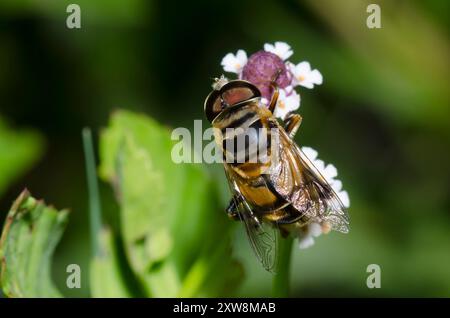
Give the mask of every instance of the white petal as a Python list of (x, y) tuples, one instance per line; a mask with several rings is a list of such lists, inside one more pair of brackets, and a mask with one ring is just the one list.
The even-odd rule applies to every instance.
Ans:
[(287, 43), (283, 42), (276, 42), (275, 45), (276, 50), (279, 52), (281, 58), (284, 60), (288, 59), (293, 53), (292, 49), (291, 48)]
[(300, 95), (294, 91), (293, 91), (288, 95), (286, 91), (284, 89), (280, 89), (277, 104), (275, 108), (275, 111), (274, 116), (283, 119), (290, 112), (295, 110), (299, 108), (300, 104)]
[(241, 73), (243, 68), (247, 62), (247, 56), (246, 52), (242, 50), (238, 50), (237, 54), (235, 56), (233, 53), (229, 53), (222, 59), (221, 64), (226, 72), (230, 72), (239, 74)]
[(286, 95), (290, 95), (290, 94), (294, 93), (294, 87), (290, 85), (287, 86), (283, 89), (286, 93)]
[(300, 85), (309, 89), (310, 89), (314, 88), (314, 84), (311, 82), (305, 79), (300, 82), (298, 82), (298, 85)]
[(284, 119), (288, 112), (289, 112), (287, 108), (288, 107), (279, 107), (278, 104), (275, 108), (274, 116), (281, 119)]
[(302, 151), (311, 162), (312, 162), (317, 158), (318, 154), (318, 152), (312, 148), (310, 147), (302, 147), (301, 149)]
[(311, 236), (316, 237), (320, 236), (322, 233), (322, 228), (320, 224), (318, 223), (313, 222), (308, 225), (308, 231)]
[(322, 84), (323, 78), (321, 74), (317, 69), (311, 70), (311, 66), (309, 62), (304, 61), (296, 65), (289, 65), (291, 72), (294, 76), (294, 82), (296, 85), (300, 85), (305, 87), (311, 89), (316, 85)]
[[(320, 160), (321, 159), (316, 159), (313, 163), (313, 164), (319, 171), (323, 176), (324, 174), (325, 165), (324, 161)], [(327, 180), (328, 182), (332, 180)]]
[(302, 81), (305, 75), (310, 72), (310, 63), (305, 61), (300, 63), (296, 65), (287, 61), (286, 65), (294, 76), (294, 82), (297, 84)]
[(295, 76), (296, 69), (296, 65), (289, 61), (288, 60), (285, 64), (286, 68)]
[(277, 103), (274, 114), (276, 118), (277, 117), (283, 119), (288, 112), (285, 101), (286, 97), (286, 92), (282, 89), (280, 89)]
[(290, 57), (293, 53), (290, 46), (287, 43), (283, 42), (275, 42), (275, 44), (274, 45), (270, 44), (266, 44), (264, 45), (264, 49), (265, 51), (273, 53), (277, 55), (283, 60), (285, 60)]
[(342, 190), (342, 182), (340, 180), (336, 180), (335, 178), (331, 184), (331, 185), (333, 189), (336, 193)]
[(316, 69), (314, 69), (309, 75), (309, 80), (313, 83), (319, 85), (323, 83), (323, 77), (321, 73)]
[(314, 244), (314, 240), (311, 236), (307, 236), (303, 238), (300, 238), (299, 241), (299, 247), (300, 249), (304, 249), (308, 248)]
[(264, 50), (268, 52), (274, 52), (275, 50), (275, 46), (271, 44), (267, 43), (265, 44), (264, 45)]
[(296, 65), (295, 70), (297, 73), (302, 74), (310, 73), (311, 71), (311, 67), (309, 62), (305, 61), (303, 61)]
[(225, 71), (230, 72), (234, 69), (233, 66), (235, 58), (235, 56), (231, 53), (227, 53), (223, 59), (222, 58), (221, 64), (223, 67)]
[(348, 208), (350, 205), (350, 200), (347, 191), (344, 190), (337, 193), (338, 196), (344, 206), (344, 207)]
[(300, 95), (294, 91), (292, 91), (292, 93), (286, 97), (286, 101), (287, 107), (289, 110), (289, 111), (293, 111), (298, 109), (300, 105)]
[(240, 50), (237, 51), (236, 57), (244, 66), (247, 62), (247, 55), (245, 51), (240, 49)]
[(325, 168), (323, 172), (325, 178), (330, 180), (334, 178), (338, 175), (337, 170), (335, 166), (331, 164), (328, 164)]

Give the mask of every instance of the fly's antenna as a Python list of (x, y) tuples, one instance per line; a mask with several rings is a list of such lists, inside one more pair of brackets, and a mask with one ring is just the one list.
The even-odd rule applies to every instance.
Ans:
[(282, 69), (278, 68), (274, 75), (273, 76), (271, 81), (272, 83), (276, 83), (276, 82), (281, 74), (282, 73)]
[(213, 78), (214, 82), (212, 85), (212, 87), (213, 89), (218, 91), (219, 90), (227, 83), (228, 83), (228, 80), (223, 74), (219, 77), (221, 78)]

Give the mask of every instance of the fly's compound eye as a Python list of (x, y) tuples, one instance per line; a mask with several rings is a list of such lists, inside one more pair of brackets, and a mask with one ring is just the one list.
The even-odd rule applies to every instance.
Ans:
[(223, 103), (226, 105), (234, 105), (240, 102), (248, 100), (254, 97), (255, 97), (255, 95), (253, 91), (249, 88), (245, 87), (238, 87), (234, 88), (231, 88), (223, 92), (221, 96), (222, 96)]
[(207, 97), (205, 102), (204, 111), (207, 118), (209, 122), (212, 122), (217, 115), (221, 112), (223, 108), (222, 104), (222, 100), (220, 96), (220, 91), (214, 90)]
[(231, 81), (226, 84), (222, 86), (220, 90), (215, 90), (210, 93), (206, 99), (205, 104), (205, 114), (208, 120), (211, 122), (227, 107), (232, 106), (237, 104), (254, 98), (261, 97), (261, 94), (258, 88), (252, 84), (246, 81), (238, 80), (234, 80), (236, 81)]

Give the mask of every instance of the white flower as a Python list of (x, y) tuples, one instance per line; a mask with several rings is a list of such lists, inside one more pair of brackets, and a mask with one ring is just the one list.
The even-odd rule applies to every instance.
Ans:
[(270, 44), (266, 44), (264, 45), (264, 49), (265, 51), (273, 53), (280, 57), (283, 61), (289, 58), (293, 53), (290, 46), (287, 43), (283, 42), (275, 42), (275, 44), (274, 45)]
[[(318, 159), (318, 152), (312, 148), (308, 147), (302, 147), (301, 150), (331, 186), (345, 207), (348, 208), (350, 204), (348, 193), (342, 189), (342, 182), (336, 178), (338, 174), (336, 167), (331, 164), (326, 165), (322, 160)], [(330, 225), (326, 221), (321, 223), (313, 222), (301, 228), (298, 234), (299, 242), (299, 249), (306, 249), (314, 244), (314, 238), (322, 234), (330, 231)]]
[(338, 174), (337, 170), (335, 166), (331, 164), (325, 165), (324, 161), (317, 158), (318, 154), (317, 151), (309, 147), (302, 147), (301, 150), (312, 163), (318, 170), (322, 176), (323, 176), (333, 189), (341, 201), (343, 205), (347, 208), (350, 206), (350, 202), (348, 194), (345, 190), (342, 189), (342, 182), (336, 178)]
[(287, 65), (293, 75), (293, 81), (294, 85), (300, 85), (305, 87), (311, 89), (316, 85), (322, 84), (323, 80), (322, 74), (316, 69), (312, 70), (309, 62), (304, 61), (296, 65), (292, 63), (288, 62)]
[(304, 231), (299, 234), (299, 247), (300, 249), (304, 249), (308, 248), (314, 244), (314, 237), (317, 237), (321, 235), (323, 231), (322, 232), (322, 227), (319, 223), (313, 222), (307, 225), (306, 224)]
[(299, 248), (302, 249), (306, 249), (314, 245), (314, 238), (312, 236), (306, 235), (303, 237), (299, 237)]
[(312, 162), (317, 158), (318, 154), (318, 152), (312, 148), (310, 147), (302, 147), (301, 149), (302, 151), (308, 159)]
[(350, 200), (347, 191), (343, 190), (342, 189), (342, 182), (339, 180), (335, 180), (331, 185), (333, 189), (341, 201), (344, 206), (344, 207), (348, 208), (350, 205)]
[(279, 89), (279, 95), (277, 103), (274, 114), (276, 118), (277, 117), (283, 119), (290, 112), (298, 109), (300, 105), (300, 95), (294, 90), (290, 87), (286, 87), (285, 89)]
[(238, 50), (235, 56), (233, 53), (229, 53), (222, 59), (221, 64), (226, 72), (230, 72), (240, 74), (242, 71), (247, 62), (247, 55), (245, 51), (243, 50)]

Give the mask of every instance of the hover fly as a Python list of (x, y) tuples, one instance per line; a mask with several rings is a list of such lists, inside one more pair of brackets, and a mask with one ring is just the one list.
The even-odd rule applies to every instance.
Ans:
[[(215, 139), (219, 147), (227, 157), (224, 161), (224, 168), (232, 194), (232, 198), (226, 211), (231, 218), (242, 221), (245, 225), (247, 236), (255, 253), (266, 270), (273, 271), (276, 261), (277, 230), (285, 237), (312, 222), (323, 224), (330, 228), (344, 233), (348, 232), (348, 216), (342, 203), (332, 188), (304, 154), (293, 139), (301, 123), (301, 115), (294, 113), (287, 114), (281, 125), (273, 115), (277, 102), (279, 91), (275, 81), (272, 82), (273, 92), (268, 107), (261, 102), (261, 93), (257, 87), (248, 81), (240, 80), (229, 81), (223, 77), (215, 81), (213, 91), (207, 96), (204, 106), (205, 115), (215, 130)], [(254, 160), (250, 146), (256, 143), (266, 149), (263, 155)], [(243, 136), (247, 137), (241, 149), (231, 142)], [(262, 148), (258, 147), (257, 156)], [(244, 153), (238, 161), (240, 153)], [(233, 160), (228, 160), (230, 156)]]

